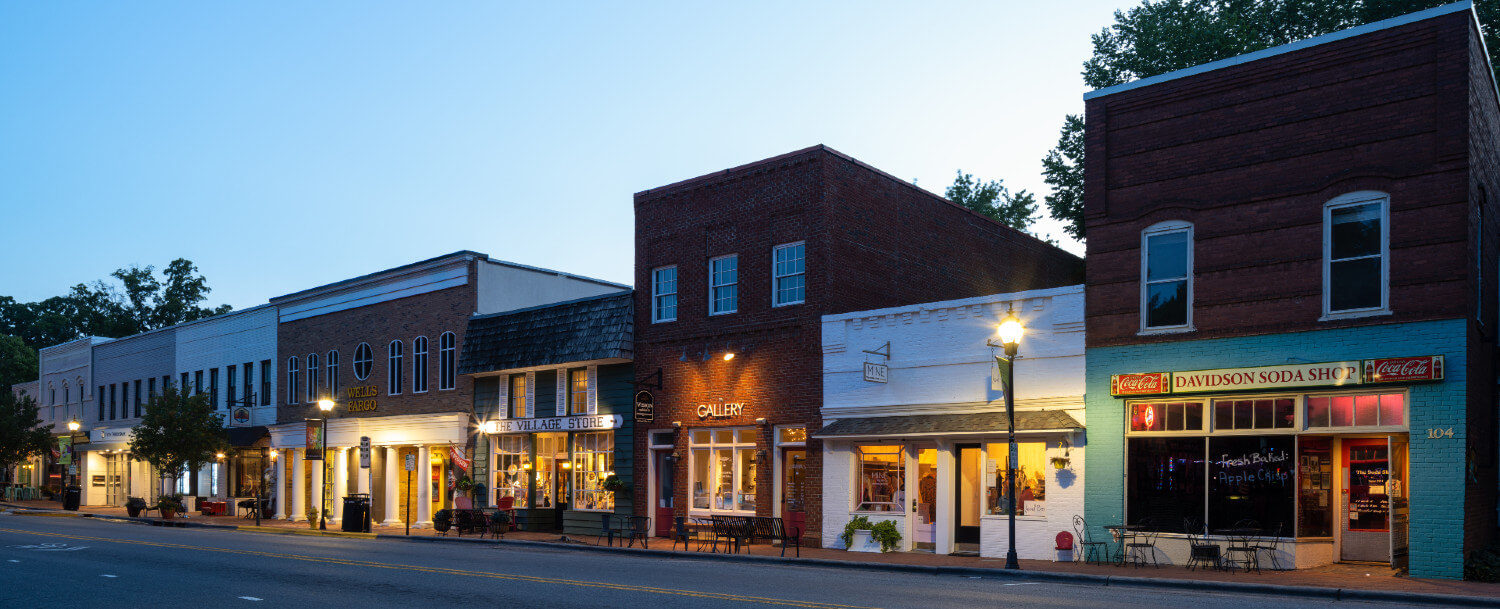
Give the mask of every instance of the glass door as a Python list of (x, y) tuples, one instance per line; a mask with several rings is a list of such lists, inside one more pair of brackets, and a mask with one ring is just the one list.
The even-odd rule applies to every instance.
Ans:
[(916, 548), (925, 549), (935, 548), (937, 483), (936, 478), (936, 450), (931, 448), (917, 449), (917, 494), (914, 515), (913, 541)]
[(1369, 440), (1344, 440), (1343, 468), (1345, 487), (1343, 495), (1343, 515), (1339, 518), (1342, 528), (1341, 559), (1349, 561), (1389, 562), (1391, 557), (1391, 530), (1389, 486), (1390, 478), (1389, 448), (1387, 439)]
[(664, 537), (670, 536), (674, 525), (675, 513), (674, 461), (671, 447), (652, 450), (654, 482), (656, 535)]
[(982, 464), (983, 454), (979, 445), (956, 445), (958, 461), (958, 482), (955, 486), (956, 497), (955, 506), (955, 527), (954, 542), (964, 544), (978, 544), (980, 539), (980, 521), (981, 499), (980, 494), (983, 488)]
[(1408, 442), (1405, 437), (1393, 436), (1389, 438), (1390, 474), (1387, 490), (1391, 507), (1390, 538), (1392, 567), (1407, 567), (1408, 550), (1409, 510), (1407, 490), (1408, 462)]

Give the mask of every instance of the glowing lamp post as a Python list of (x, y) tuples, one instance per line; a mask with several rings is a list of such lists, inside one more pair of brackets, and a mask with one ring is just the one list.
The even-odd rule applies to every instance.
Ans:
[(1018, 453), (1015, 434), (1013, 366), (1019, 343), (1024, 333), (1024, 327), (1011, 309), (996, 329), (999, 346), (1003, 348), (1004, 356), (998, 364), (1003, 381), (1003, 389), (1008, 421), (1008, 454), (1006, 472), (1008, 518), (1009, 534), (1005, 569), (1019, 569), (1016, 547), (1016, 520), (1015, 478), (1017, 454)]
[(335, 404), (332, 399), (324, 398), (317, 401), (317, 407), (323, 414), (320, 452), (323, 484), (323, 488), (319, 490), (320, 499), (319, 514), (319, 530), (326, 530), (326, 526), (328, 503), (328, 494), (326, 490), (330, 473), (328, 470), (327, 437), (329, 430), (328, 421)]

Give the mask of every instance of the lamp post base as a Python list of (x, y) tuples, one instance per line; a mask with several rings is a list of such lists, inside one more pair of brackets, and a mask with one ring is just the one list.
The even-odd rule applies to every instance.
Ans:
[(1019, 570), (1020, 568), (1016, 552), (1013, 547), (1008, 550), (1004, 568), (1008, 570)]

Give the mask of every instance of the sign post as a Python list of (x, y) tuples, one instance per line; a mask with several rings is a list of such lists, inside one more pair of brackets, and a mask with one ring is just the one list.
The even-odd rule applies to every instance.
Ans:
[(416, 454), (407, 454), (405, 460), (406, 481), (407, 491), (407, 504), (406, 533), (409, 537), (412, 514), (412, 508), (411, 504), (412, 498), (411, 478), (416, 466)]

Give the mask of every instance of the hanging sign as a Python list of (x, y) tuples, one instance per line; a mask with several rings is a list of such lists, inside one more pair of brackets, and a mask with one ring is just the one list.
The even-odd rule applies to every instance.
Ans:
[(250, 409), (245, 407), (237, 407), (232, 410), (230, 418), (230, 427), (242, 427), (251, 426), (252, 418)]
[(883, 383), (888, 383), (888, 365), (879, 363), (869, 362), (864, 362), (863, 368), (864, 372), (864, 380), (868, 382)]
[(634, 416), (635, 422), (642, 423), (649, 423), (654, 421), (654, 395), (648, 390), (642, 390), (635, 393), (634, 404)]
[(371, 439), (367, 436), (361, 436), (359, 450), (360, 458), (359, 468), (368, 470), (371, 466)]
[(306, 424), (305, 447), (305, 460), (314, 460), (321, 461), (323, 457), (322, 453), (324, 426), (325, 421), (321, 419), (307, 419)]

